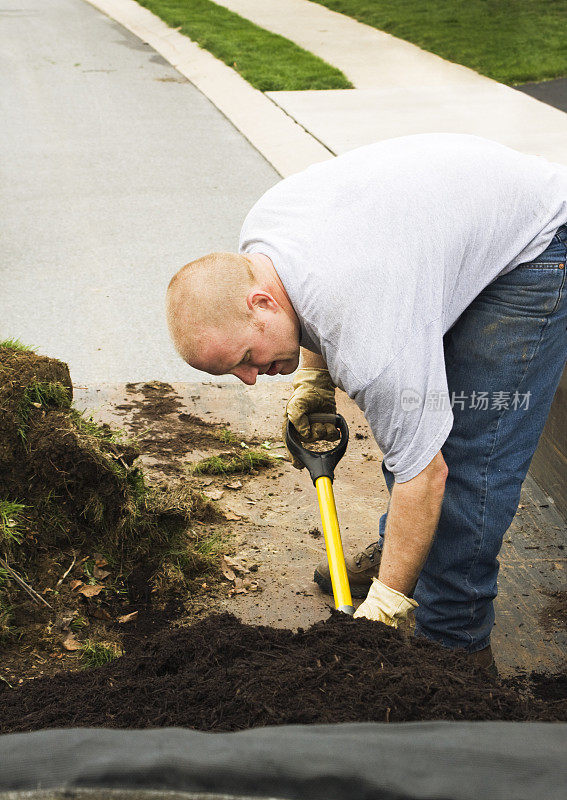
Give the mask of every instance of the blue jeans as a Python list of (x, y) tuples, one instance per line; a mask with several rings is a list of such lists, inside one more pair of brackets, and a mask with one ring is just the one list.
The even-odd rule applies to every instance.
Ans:
[[(436, 537), (413, 594), (420, 607), (416, 611), (416, 633), (452, 648), (464, 648), (471, 653), (487, 647), (494, 622), (493, 600), (497, 594), (498, 556), (504, 535), (515, 516), (520, 497), (520, 490), (548, 414), (567, 356), (567, 224), (557, 231), (549, 247), (533, 262), (522, 264), (490, 284), (479, 294), (444, 337), (445, 364), (455, 423), (441, 451), (449, 469)], [(394, 484), (394, 475), (382, 466), (389, 492)], [(380, 537), (383, 541), (387, 513), (380, 518)]]

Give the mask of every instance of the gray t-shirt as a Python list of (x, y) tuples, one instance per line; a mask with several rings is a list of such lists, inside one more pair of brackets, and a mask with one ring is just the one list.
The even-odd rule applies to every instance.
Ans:
[(445, 442), (453, 423), (444, 362), (443, 335), (487, 284), (521, 263), (532, 260), (546, 248), (558, 227), (567, 222), (567, 169), (472, 135), (428, 134), (398, 138), (363, 147), (289, 177), (266, 192), (249, 213), (241, 230), (240, 251), (262, 253), (271, 259), (301, 323), (301, 346), (324, 356), (332, 378), (363, 410), (389, 469), (400, 483), (411, 479), (426, 467)]

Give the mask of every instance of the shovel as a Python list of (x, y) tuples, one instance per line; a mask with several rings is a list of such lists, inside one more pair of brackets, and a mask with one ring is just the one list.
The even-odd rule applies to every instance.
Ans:
[(340, 434), (339, 443), (331, 450), (324, 452), (315, 452), (304, 447), (297, 431), (288, 419), (286, 434), (286, 441), (289, 451), (307, 468), (316, 488), (321, 516), (335, 604), (336, 609), (350, 615), (354, 613), (341, 539), (332, 485), (334, 469), (346, 451), (349, 435), (348, 427), (344, 418), (338, 414), (312, 414), (308, 416), (310, 423), (319, 422), (334, 424)]

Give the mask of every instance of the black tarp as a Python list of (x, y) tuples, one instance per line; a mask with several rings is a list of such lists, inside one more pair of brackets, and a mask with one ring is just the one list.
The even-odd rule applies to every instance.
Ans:
[(382, 725), (376, 723), (258, 728), (237, 733), (213, 734), (177, 728), (148, 730), (66, 729), (0, 736), (0, 799), (80, 798), (86, 800), (155, 800), (160, 797), (183, 800), (209, 798), (263, 798), (319, 800), (409, 800), (413, 798), (443, 800), (565, 800), (567, 796), (567, 723), (459, 722), (431, 722)]

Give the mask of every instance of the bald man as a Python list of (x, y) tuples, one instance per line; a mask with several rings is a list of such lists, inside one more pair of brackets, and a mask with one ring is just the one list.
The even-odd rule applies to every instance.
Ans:
[[(281, 181), (261, 198), (245, 218), (238, 253), (216, 253), (186, 265), (172, 278), (167, 297), (168, 324), (177, 350), (190, 365), (212, 374), (232, 374), (253, 385), (258, 375), (292, 374), (298, 367), (286, 413), (305, 440), (328, 438), (335, 432), (323, 426), (309, 426), (308, 413), (335, 410), (335, 386), (345, 391), (361, 408), (384, 455), (382, 470), (390, 495), (388, 511), (379, 519), (379, 539), (346, 563), (354, 596), (367, 596), (356, 613), (395, 626), (415, 612), (415, 633), (469, 653), (473, 663), (494, 669), (490, 637), (494, 621), (493, 600), (497, 593), (498, 551), (518, 506), (520, 490), (567, 358), (565, 263), (567, 259), (567, 172), (565, 168), (476, 137), (443, 133), (399, 138), (361, 148)], [(332, 589), (324, 561), (316, 568), (315, 579), (326, 592)]]

